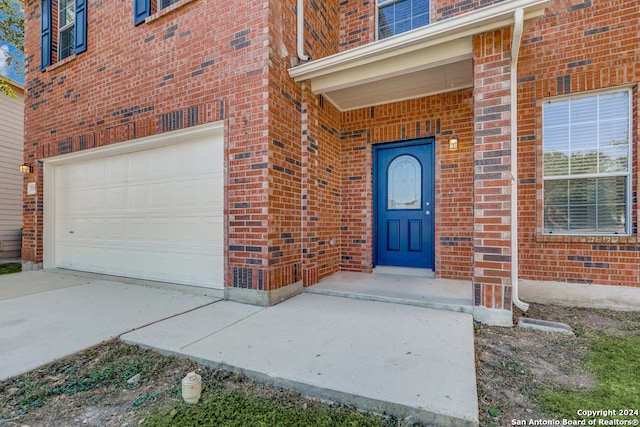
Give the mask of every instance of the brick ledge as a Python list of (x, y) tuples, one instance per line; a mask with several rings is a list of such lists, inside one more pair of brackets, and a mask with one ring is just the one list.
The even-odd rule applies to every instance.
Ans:
[(613, 244), (632, 245), (636, 245), (638, 242), (637, 236), (597, 236), (591, 235), (587, 236), (577, 235), (553, 235), (538, 233), (536, 236), (536, 242), (541, 243), (574, 243), (597, 244)]
[(197, 0), (181, 0), (168, 7), (164, 8), (152, 15), (151, 15), (145, 19), (145, 24), (149, 24), (158, 19), (184, 6), (189, 3), (196, 1)]

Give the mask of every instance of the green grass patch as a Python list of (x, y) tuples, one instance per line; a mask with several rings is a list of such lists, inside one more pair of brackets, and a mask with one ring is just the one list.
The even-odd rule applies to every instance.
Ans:
[[(616, 411), (634, 409), (640, 409), (640, 336), (609, 336), (593, 338), (590, 345), (590, 355), (587, 362), (587, 368), (596, 377), (596, 384), (592, 389), (584, 391), (576, 391), (560, 390), (546, 391), (541, 394), (541, 403), (544, 409), (562, 418), (571, 419), (578, 419), (577, 410), (597, 410), (608, 409)], [(636, 419), (636, 416), (627, 417), (617, 416), (609, 418), (626, 419)]]
[(0, 265), (0, 275), (10, 274), (15, 273), (21, 272), (21, 264), (17, 263), (12, 263), (8, 264)]
[[(50, 366), (47, 373), (49, 379), (45, 381), (34, 381), (25, 377), (17, 377), (15, 381), (7, 385), (5, 390), (0, 389), (0, 408), (12, 400), (18, 414), (26, 414), (35, 408), (43, 406), (52, 397), (63, 395), (71, 396), (82, 392), (111, 387), (130, 387), (127, 383), (128, 379), (139, 373), (148, 378), (174, 360), (170, 358), (163, 359), (164, 363), (160, 364), (154, 364), (139, 354), (137, 348), (122, 345), (97, 362), (93, 359), (96, 349), (90, 349), (85, 352), (85, 363), (79, 364), (74, 361), (69, 363), (59, 362)], [(154, 399), (158, 396), (147, 396), (139, 402), (133, 402), (139, 406)], [(11, 398), (5, 397), (9, 388), (17, 389)]]
[(261, 426), (296, 427), (300, 426), (335, 427), (342, 426), (349, 427), (356, 426), (361, 427), (389, 425), (387, 421), (374, 415), (362, 413), (348, 408), (338, 407), (329, 409), (303, 406), (276, 402), (261, 398), (249, 396), (237, 391), (215, 391), (215, 393), (205, 391), (200, 402), (194, 405), (188, 405), (184, 404), (156, 414), (146, 419), (143, 425), (152, 427), (187, 426), (215, 426), (228, 427)]

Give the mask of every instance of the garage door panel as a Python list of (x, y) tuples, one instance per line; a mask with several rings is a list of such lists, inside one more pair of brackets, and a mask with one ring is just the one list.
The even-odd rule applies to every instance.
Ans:
[(60, 267), (139, 278), (221, 288), (224, 276), (223, 247), (223, 158), (222, 137), (191, 141), (163, 147), (64, 165), (55, 167), (55, 264)]
[(131, 244), (135, 244), (136, 242), (140, 242), (144, 243), (147, 239), (148, 234), (149, 232), (146, 226), (147, 222), (143, 219), (139, 218), (123, 218), (126, 222), (126, 227), (127, 231), (126, 235), (127, 237), (125, 241)]
[(175, 243), (172, 238), (175, 231), (173, 228), (172, 222), (170, 218), (155, 217), (150, 219), (148, 223), (147, 232), (147, 242), (158, 244), (156, 243), (166, 244), (170, 242)]
[(127, 187), (127, 196), (125, 202), (125, 207), (127, 211), (138, 210), (146, 211), (149, 207), (150, 204), (147, 202), (149, 192), (146, 185), (131, 185)]
[(118, 212), (123, 210), (127, 207), (128, 193), (126, 188), (121, 186), (122, 187), (112, 187), (105, 190), (105, 209)]
[(107, 172), (107, 162), (101, 162), (91, 161), (87, 168), (87, 177), (86, 184), (88, 187), (97, 184), (102, 186), (106, 184)]
[(84, 202), (88, 204), (87, 208), (91, 211), (101, 211), (105, 209), (105, 189), (101, 188), (90, 190), (88, 191), (89, 196), (87, 201)]
[(120, 272), (121, 275), (127, 275), (129, 259), (128, 253), (120, 248), (114, 247), (106, 247), (106, 256), (107, 264), (117, 272)]
[(127, 224), (125, 218), (108, 218), (106, 221), (106, 241), (121, 241), (126, 239), (127, 235)]
[(112, 184), (116, 184), (124, 182), (127, 180), (128, 174), (129, 161), (126, 157), (122, 156), (114, 156), (106, 159), (105, 164), (105, 177), (104, 181), (107, 185)]
[(153, 209), (172, 209), (175, 205), (175, 187), (174, 183), (166, 182), (162, 182), (160, 183), (153, 183), (149, 185), (150, 199), (150, 207)]
[(150, 157), (146, 154), (145, 150), (140, 152), (132, 153), (127, 156), (127, 180), (131, 182), (135, 182), (142, 179), (147, 179), (152, 176), (151, 171), (151, 166), (152, 162)]

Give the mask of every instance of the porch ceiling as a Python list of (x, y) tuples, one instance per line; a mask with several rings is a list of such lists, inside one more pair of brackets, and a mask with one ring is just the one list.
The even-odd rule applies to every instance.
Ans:
[(320, 59), (289, 69), (290, 76), (298, 82), (309, 81), (314, 94), (321, 94), (342, 111), (441, 93), (473, 86), (473, 35), (506, 27), (512, 26), (514, 11), (523, 8), (525, 21), (532, 21), (543, 14), (550, 0), (510, 0), (453, 18), (434, 23), (428, 26)]

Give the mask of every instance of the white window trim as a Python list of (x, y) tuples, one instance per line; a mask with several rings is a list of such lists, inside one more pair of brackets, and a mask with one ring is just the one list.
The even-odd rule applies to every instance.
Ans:
[[(66, 30), (76, 25), (76, 19), (75, 2), (74, 5), (73, 21), (67, 24), (63, 27), (60, 27), (60, 15), (61, 7), (60, 2), (63, 0), (57, 0), (57, 11), (56, 9), (57, 17), (58, 28), (57, 39), (57, 60), (61, 61), (73, 55), (73, 52), (69, 55), (63, 58), (61, 57), (62, 53), (61, 45), (62, 33)], [(72, 48), (74, 44), (74, 40), (71, 40)], [(75, 28), (74, 29), (74, 39), (75, 37)]]
[(178, 2), (178, 0), (174, 0), (171, 4), (164, 6), (162, 6), (162, 5), (165, 0), (158, 0), (157, 9), (160, 10), (167, 8)]
[[(375, 41), (382, 40), (391, 38), (399, 34), (397, 34), (381, 39), (379, 37), (379, 11), (381, 6), (387, 6), (401, 1), (403, 0), (390, 0), (386, 1), (384, 5), (380, 5), (382, 0), (375, 0)], [(432, 24), (432, 10), (433, 0), (429, 0), (429, 23), (424, 26), (418, 28), (423, 28)], [(405, 34), (416, 29), (413, 29), (400, 34)]]
[[(542, 123), (542, 154), (541, 158), (542, 166), (543, 186), (542, 205), (542, 229), (543, 235), (552, 236), (600, 236), (627, 237), (632, 235), (632, 206), (633, 200), (632, 196), (633, 164), (633, 150), (632, 148), (634, 139), (633, 126), (633, 97), (635, 85), (624, 85), (610, 88), (588, 91), (577, 94), (562, 95), (543, 99), (543, 115), (544, 113), (544, 105), (556, 102), (572, 99), (577, 99), (596, 96), (611, 93), (628, 92), (628, 133), (629, 137), (628, 146), (627, 173), (617, 172), (605, 174), (588, 174), (555, 176), (548, 178), (544, 176), (544, 123)], [(547, 232), (545, 228), (544, 184), (547, 180), (551, 181), (556, 180), (571, 180), (597, 178), (619, 177), (621, 176), (627, 177), (626, 188), (625, 212), (626, 220), (624, 233), (599, 232)]]

